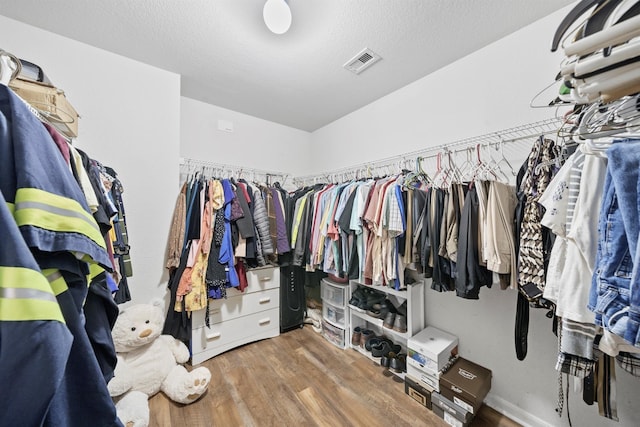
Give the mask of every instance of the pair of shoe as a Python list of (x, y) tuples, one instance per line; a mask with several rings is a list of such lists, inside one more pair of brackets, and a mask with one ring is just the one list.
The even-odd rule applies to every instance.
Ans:
[(392, 352), (397, 353), (401, 351), (401, 346), (393, 343), (390, 339), (382, 337), (370, 340), (371, 354), (374, 357), (381, 357), (385, 354)]
[(358, 326), (353, 329), (351, 340), (352, 346), (359, 346), (365, 348), (368, 341), (375, 337), (374, 331)]
[(392, 351), (390, 351), (382, 356), (380, 360), (380, 365), (393, 371), (399, 373), (406, 372), (406, 354)]
[(349, 304), (358, 308), (362, 310), (371, 310), (374, 305), (382, 303), (385, 299), (385, 294), (366, 287), (358, 286), (356, 290), (352, 294)]
[(367, 312), (368, 315), (374, 318), (379, 319), (384, 319), (389, 312), (396, 312), (396, 308), (391, 302), (390, 300), (386, 299), (381, 303), (377, 303), (372, 306)]
[(395, 313), (393, 312), (389, 312), (384, 319), (383, 326), (388, 329), (392, 329), (398, 332), (403, 333), (407, 332), (406, 314), (404, 315), (399, 312)]

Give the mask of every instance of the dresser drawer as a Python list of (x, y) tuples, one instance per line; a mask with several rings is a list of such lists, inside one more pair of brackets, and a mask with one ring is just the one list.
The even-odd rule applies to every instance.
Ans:
[[(242, 294), (224, 299), (209, 300), (209, 308), (210, 324), (224, 322), (246, 315), (279, 307), (279, 288), (265, 290), (261, 292), (256, 292), (244, 295)], [(193, 312), (192, 324), (193, 329), (200, 327), (205, 326), (205, 309)]]
[[(244, 294), (262, 291), (267, 289), (278, 288), (280, 287), (280, 267), (263, 267), (254, 269), (248, 270), (246, 276), (248, 285), (244, 292)], [(239, 294), (243, 294), (235, 290), (233, 290)]]
[(193, 330), (191, 347), (192, 353), (192, 364), (197, 364), (223, 352), (243, 344), (266, 338), (274, 337), (279, 335), (279, 309), (275, 308), (270, 310), (260, 312), (230, 320), (223, 323), (212, 324), (211, 328), (201, 327)]

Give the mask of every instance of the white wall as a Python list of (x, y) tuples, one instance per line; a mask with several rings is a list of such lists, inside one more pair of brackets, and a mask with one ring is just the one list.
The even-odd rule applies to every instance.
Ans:
[[(181, 136), (180, 155), (184, 157), (250, 168), (289, 173), (294, 176), (307, 173), (312, 163), (309, 156), (310, 148), (310, 133), (209, 104), (189, 98), (181, 97)], [(229, 132), (218, 130), (218, 119), (233, 123), (233, 132)], [(293, 182), (289, 177), (288, 184)]]
[[(562, 11), (519, 31), (378, 100), (312, 133), (312, 155), (316, 160), (313, 172), (323, 172), (418, 150), (553, 117), (555, 110), (529, 108), (530, 102), (538, 92), (552, 83), (557, 72), (561, 57), (550, 52), (551, 39), (558, 22), (567, 13)], [(544, 101), (550, 101), (548, 94)]]
[(80, 114), (79, 137), (74, 143), (94, 158), (116, 170), (125, 188), (124, 201), (126, 210), (134, 274), (129, 282), (134, 302), (145, 302), (154, 297), (162, 297), (165, 293), (163, 260), (169, 225), (178, 184), (179, 131), (180, 121), (180, 84), (179, 75), (158, 69), (22, 23), (0, 16), (0, 36), (3, 48), (19, 57), (41, 65), (54, 84), (66, 91), (68, 98)]
[[(326, 171), (370, 161), (552, 117), (555, 111), (547, 109), (531, 109), (528, 104), (536, 94), (554, 80), (561, 56), (549, 53), (550, 42), (557, 25), (570, 9), (566, 8), (381, 99), (313, 133), (311, 137), (314, 172)], [(551, 321), (544, 316), (545, 312), (532, 310), (529, 337), (529, 353), (523, 362), (517, 361), (514, 348), (515, 291), (502, 291), (496, 287), (482, 290), (479, 301), (462, 300), (451, 293), (442, 294), (428, 290), (425, 298), (427, 323), (459, 336), (461, 355), (493, 370), (493, 383), (488, 403), (527, 425), (567, 425), (566, 410), (563, 419), (559, 419), (555, 411), (558, 392), (557, 375), (555, 369), (557, 342), (551, 331)], [(589, 408), (572, 390), (570, 401), (571, 418), (574, 426), (640, 426), (640, 412), (637, 408), (638, 380), (625, 373), (618, 372), (618, 411), (620, 423), (610, 422), (598, 415), (597, 404)], [(529, 151), (530, 146), (524, 146), (523, 156)]]

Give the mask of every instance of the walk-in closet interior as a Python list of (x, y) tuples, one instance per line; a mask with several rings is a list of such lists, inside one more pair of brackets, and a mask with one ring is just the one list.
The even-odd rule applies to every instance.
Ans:
[(0, 0), (0, 426), (499, 426), (640, 426), (640, 157), (640, 0), (457, 1), (427, 0), (263, 0), (124, 1)]

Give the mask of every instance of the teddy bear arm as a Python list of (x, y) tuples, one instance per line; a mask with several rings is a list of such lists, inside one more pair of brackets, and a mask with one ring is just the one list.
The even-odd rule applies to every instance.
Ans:
[(181, 364), (187, 362), (190, 356), (189, 351), (186, 345), (180, 341), (171, 336), (167, 335), (162, 335), (158, 338), (163, 340), (167, 345), (171, 351), (175, 358), (177, 363)]
[(107, 385), (111, 397), (119, 396), (130, 390), (133, 386), (133, 383), (131, 373), (131, 368), (122, 357), (118, 356), (114, 376)]

